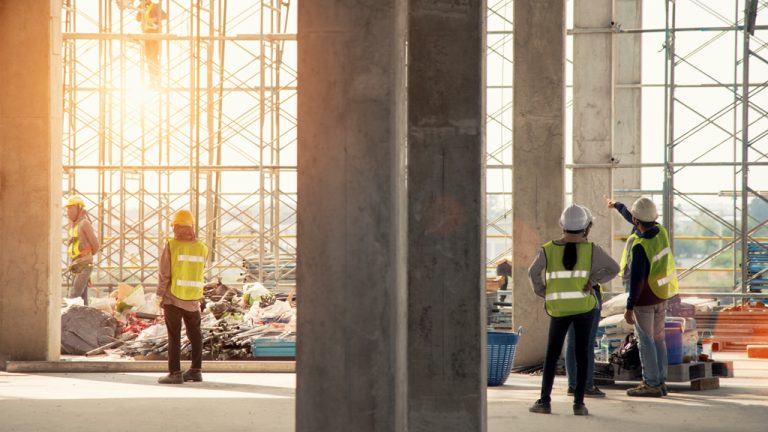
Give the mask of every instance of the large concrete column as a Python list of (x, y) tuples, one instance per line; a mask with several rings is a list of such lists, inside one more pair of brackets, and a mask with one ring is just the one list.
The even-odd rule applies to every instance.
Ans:
[[(620, 165), (636, 165), (632, 167), (616, 169), (613, 174), (613, 190), (622, 191), (640, 190), (641, 186), (641, 170), (637, 164), (641, 163), (641, 135), (642, 91), (641, 84), (642, 34), (617, 34), (615, 38), (615, 56), (614, 69), (615, 79), (614, 102), (614, 156)], [(625, 29), (642, 29), (642, 0), (614, 0), (616, 24)], [(614, 210), (613, 221), (613, 233), (626, 236), (630, 231), (630, 226)], [(637, 192), (618, 192), (613, 195), (615, 199), (629, 205), (640, 196)], [(612, 254), (615, 259), (619, 260), (624, 244), (624, 240), (613, 240), (612, 245)], [(623, 291), (619, 284), (613, 284), (614, 290)]]
[(405, 145), (405, 62), (406, 12), (404, 0), (312, 0), (298, 3), (299, 62), (298, 137), (298, 275), (298, 330), (296, 431), (303, 432), (359, 431), (385, 432), (406, 430), (406, 342)]
[(527, 274), (527, 270), (540, 246), (545, 242), (560, 235), (558, 220), (564, 201), (564, 128), (565, 106), (565, 0), (519, 0), (514, 3), (515, 36), (514, 41), (514, 100), (513, 203), (513, 278), (514, 326), (523, 326), (525, 332), (521, 339), (515, 365), (529, 365), (543, 361), (549, 320), (544, 311), (542, 300), (534, 295)]
[(486, 431), (486, 394), (484, 262), (485, 94), (485, 0), (479, 0), (411, 0), (409, 18), (408, 67), (408, 318), (408, 399), (410, 432), (457, 431)]
[(0, 1), (0, 237), (3, 245), (0, 249), (0, 369), (4, 369), (6, 360), (58, 360), (60, 340), (60, 295), (61, 219), (61, 58), (60, 1)]
[[(573, 173), (573, 202), (589, 207), (594, 217), (594, 225), (589, 239), (608, 250), (611, 244), (611, 210), (605, 206), (603, 196), (612, 196), (612, 170), (609, 165), (612, 157), (613, 117), (613, 35), (609, 31), (613, 18), (613, 0), (574, 0), (573, 65), (573, 159), (575, 166)], [(585, 29), (603, 29), (605, 32), (584, 32)], [(589, 164), (607, 164), (602, 167), (589, 167)]]

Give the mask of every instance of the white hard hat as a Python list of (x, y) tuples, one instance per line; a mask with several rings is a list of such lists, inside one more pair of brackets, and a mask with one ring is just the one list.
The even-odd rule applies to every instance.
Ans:
[(576, 204), (572, 204), (563, 211), (559, 221), (561, 228), (567, 231), (581, 231), (586, 229), (591, 222), (591, 216), (588, 210), (581, 206)]
[(641, 197), (634, 202), (631, 207), (630, 212), (635, 218), (643, 222), (653, 222), (658, 218), (658, 214), (656, 206), (654, 202), (648, 198), (644, 197)]

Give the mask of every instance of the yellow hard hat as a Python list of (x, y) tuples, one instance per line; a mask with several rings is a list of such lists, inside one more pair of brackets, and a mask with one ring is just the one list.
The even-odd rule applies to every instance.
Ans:
[(74, 195), (68, 198), (67, 202), (64, 207), (68, 207), (78, 205), (80, 206), (85, 207), (85, 205), (84, 201), (80, 196)]
[(190, 211), (186, 210), (179, 210), (174, 214), (171, 225), (173, 226), (178, 225), (183, 225), (194, 226), (194, 217)]

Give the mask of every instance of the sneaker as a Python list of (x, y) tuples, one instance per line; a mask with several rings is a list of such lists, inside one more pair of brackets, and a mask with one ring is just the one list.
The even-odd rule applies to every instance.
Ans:
[[(600, 398), (602, 398), (606, 396), (606, 394), (600, 390), (597, 386), (595, 386), (591, 389), (589, 389), (585, 390), (585, 397)], [(572, 387), (568, 387), (567, 394), (569, 396), (574, 396), (576, 390)]]
[(668, 394), (668, 389), (666, 384), (664, 383), (663, 382), (660, 386), (661, 392), (662, 392), (662, 396), (667, 396)]
[(637, 397), (662, 397), (662, 393), (661, 386), (651, 386), (645, 383), (643, 383), (638, 386), (627, 390), (627, 395)]
[(183, 384), (183, 380), (181, 372), (174, 372), (158, 379), (158, 383), (161, 384)]
[(573, 404), (573, 411), (574, 415), (580, 416), (584, 416), (588, 415), (588, 410), (584, 404), (575, 404), (577, 403)]
[(202, 374), (200, 369), (188, 369), (182, 374), (183, 380), (184, 381), (202, 382), (203, 381)]
[(585, 397), (600, 398), (602, 398), (606, 396), (606, 394), (600, 390), (597, 386), (595, 386), (591, 389), (589, 389), (585, 390)]
[(539, 399), (529, 408), (529, 411), (533, 413), (551, 414), (551, 406), (549, 402), (544, 402)]

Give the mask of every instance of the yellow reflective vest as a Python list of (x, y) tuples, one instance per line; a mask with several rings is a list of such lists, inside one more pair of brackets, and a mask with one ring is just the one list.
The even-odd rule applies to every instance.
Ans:
[(208, 247), (201, 241), (186, 242), (173, 239), (169, 239), (168, 244), (170, 249), (171, 263), (171, 294), (177, 298), (184, 300), (197, 300), (203, 298), (204, 275), (205, 265), (208, 254)]
[(562, 263), (566, 245), (557, 245), (551, 241), (542, 246), (546, 257), (546, 266), (545, 279), (546, 283), (545, 308), (548, 314), (553, 317), (561, 317), (580, 314), (591, 311), (596, 307), (597, 301), (590, 288), (586, 293), (583, 288), (587, 285), (592, 263), (592, 257), (593, 243), (576, 243), (577, 257), (577, 262), (572, 270), (567, 270)]
[(631, 250), (639, 246), (643, 248), (650, 265), (650, 271), (648, 277), (648, 283), (655, 296), (664, 300), (674, 297), (678, 292), (679, 284), (676, 272), (676, 267), (669, 240), (668, 233), (663, 226), (657, 225), (659, 232), (655, 237), (648, 239), (639, 236), (633, 233), (627, 241), (622, 257), (621, 264), (622, 274), (624, 274), (626, 267), (631, 265)]
[(68, 229), (68, 234), (69, 238), (68, 243), (68, 247), (67, 251), (70, 259), (73, 260), (80, 255), (79, 224), (80, 223), (76, 223)]

